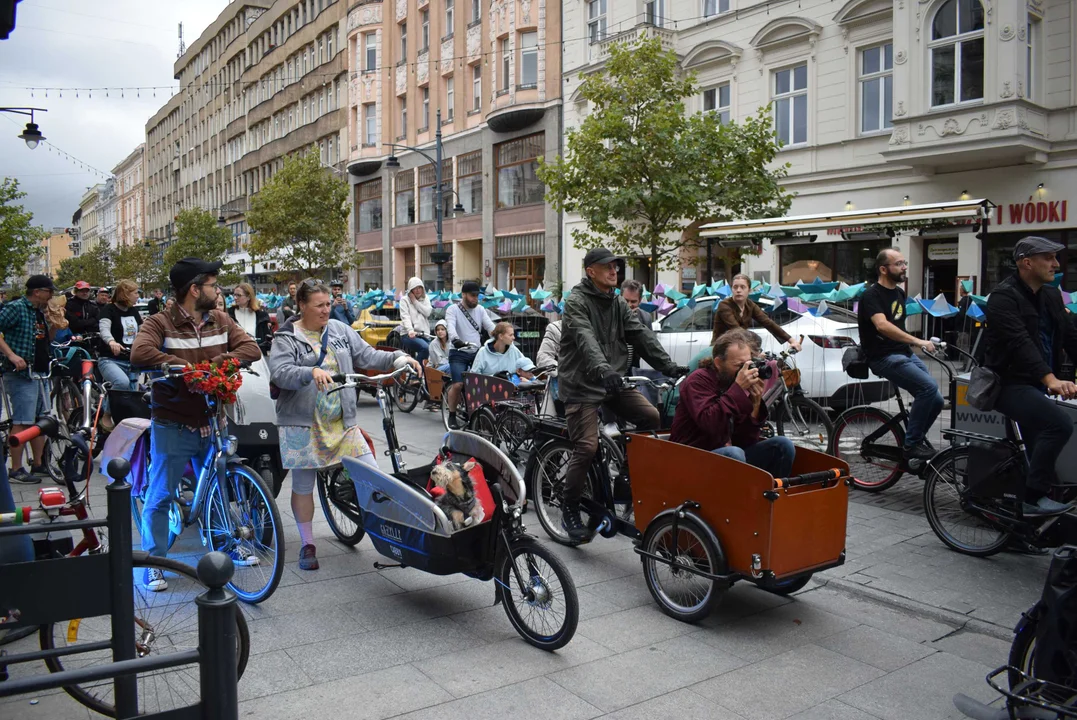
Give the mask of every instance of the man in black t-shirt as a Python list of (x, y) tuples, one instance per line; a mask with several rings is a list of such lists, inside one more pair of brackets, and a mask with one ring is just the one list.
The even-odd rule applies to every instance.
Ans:
[(878, 281), (867, 289), (859, 300), (858, 317), (860, 341), (872, 372), (888, 380), (913, 395), (914, 400), (910, 409), (904, 449), (907, 457), (921, 459), (931, 458), (937, 452), (924, 437), (942, 409), (944, 402), (935, 380), (922, 360), (913, 354), (912, 347), (918, 347), (933, 353), (935, 349), (931, 342), (917, 338), (905, 332), (905, 312), (906, 294), (900, 286), (906, 281), (908, 264), (897, 249), (889, 248), (880, 252), (876, 259)]

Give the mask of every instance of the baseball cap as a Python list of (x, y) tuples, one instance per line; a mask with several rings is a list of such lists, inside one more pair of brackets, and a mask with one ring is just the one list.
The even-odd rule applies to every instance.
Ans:
[(76, 290), (83, 290), (92, 288), (88, 282), (80, 280), (81, 281), (76, 282), (74, 286)]
[(46, 275), (31, 275), (26, 282), (26, 289), (28, 292), (39, 289), (45, 289), (55, 292), (58, 291), (51, 278)]
[(474, 293), (480, 293), (480, 288), (478, 283), (474, 281), (465, 281), (462, 285), (461, 290), (461, 294)]
[(1028, 236), (1018, 241), (1014, 249), (1013, 254), (1014, 261), (1034, 255), (1048, 253), (1054, 254), (1064, 249), (1064, 245), (1046, 238), (1035, 236)]
[(613, 261), (623, 259), (613, 254), (608, 248), (599, 247), (592, 249), (586, 253), (583, 263), (583, 267), (585, 268), (595, 264), (605, 264)]
[(181, 289), (199, 275), (207, 274), (218, 275), (223, 263), (219, 261), (215, 262), (208, 262), (192, 257), (186, 257), (177, 262), (170, 270), (169, 277), (171, 283), (177, 290)]

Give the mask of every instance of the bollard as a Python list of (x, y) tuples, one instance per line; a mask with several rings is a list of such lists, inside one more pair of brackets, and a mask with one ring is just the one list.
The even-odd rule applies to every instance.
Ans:
[(237, 639), (236, 596), (224, 587), (232, 578), (234, 568), (231, 557), (215, 550), (202, 557), (197, 566), (198, 577), (209, 589), (195, 599), (198, 605), (202, 720), (238, 720), (237, 664), (236, 649)]
[[(107, 486), (107, 514), (109, 537), (109, 563), (113, 661), (132, 660), (136, 657), (135, 636), (133, 570), (132, 566), (131, 485), (125, 480), (131, 468), (128, 462), (120, 457), (109, 462), (107, 472), (115, 481)], [(122, 718), (134, 717), (138, 714), (137, 677), (132, 674), (114, 678), (114, 692), (117, 717)]]

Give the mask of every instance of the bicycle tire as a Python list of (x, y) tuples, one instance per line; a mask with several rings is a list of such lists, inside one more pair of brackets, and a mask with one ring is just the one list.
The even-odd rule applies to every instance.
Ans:
[[(996, 554), (1005, 548), (1010, 539), (1010, 533), (995, 526), (988, 520), (968, 512), (964, 506), (967, 483), (966, 473), (969, 451), (968, 447), (957, 447), (946, 451), (942, 455), (932, 459), (924, 486), (923, 501), (925, 515), (934, 533), (945, 545), (960, 553), (976, 557), (986, 557)], [(949, 527), (951, 516), (960, 521), (965, 521), (973, 531), (983, 526), (998, 536), (976, 545), (958, 539)], [(936, 490), (943, 483), (950, 489), (938, 492), (939, 497), (945, 492), (951, 500), (956, 498), (956, 506), (943, 508), (941, 502), (936, 500)], [(951, 468), (952, 476), (944, 475)]]
[(814, 401), (800, 394), (788, 395), (776, 408), (775, 419), (777, 435), (787, 437), (796, 445), (828, 454), (832, 454), (834, 433), (834, 424), (823, 407)]
[(463, 400), (462, 393), (458, 402), (457, 421), (457, 427), (450, 426), (449, 417), (450, 409), (448, 401), (448, 382), (443, 390), (443, 392), (440, 410), (442, 423), (446, 431), (455, 430), (459, 430), (467, 427), (468, 419)]
[[(140, 573), (135, 574), (136, 657), (154, 654), (154, 649), (174, 652), (198, 648), (197, 608), (194, 598), (206, 590), (192, 567), (168, 558), (145, 556), (131, 559), (133, 571), (155, 568), (172, 573), (180, 578), (170, 578), (170, 588), (162, 593), (151, 592), (142, 587)], [(199, 669), (196, 664), (137, 676), (139, 685), (138, 695), (140, 714), (168, 710), (196, 703), (199, 699)], [(44, 650), (71, 645), (80, 633), (87, 639), (87, 628), (91, 639), (111, 639), (111, 617), (105, 616), (42, 625), (39, 632), (40, 647)], [(109, 717), (116, 717), (116, 709), (112, 701), (113, 681), (109, 679), (95, 683), (67, 686), (63, 688), (71, 697), (89, 709)], [(106, 650), (45, 659), (46, 666), (53, 673), (75, 668), (112, 662), (112, 650)], [(249, 628), (245, 617), (237, 604), (236, 609), (237, 635), (237, 677), (242, 677), (249, 659), (250, 647)], [(168, 685), (163, 695), (153, 704), (149, 690), (156, 688), (170, 676), (183, 679), (176, 685)], [(180, 625), (162, 632), (162, 623), (175, 619)], [(165, 617), (150, 623), (147, 617), (158, 609)], [(146, 601), (155, 600), (140, 610), (137, 602)], [(151, 632), (142, 622), (153, 627)]]
[[(653, 598), (663, 613), (682, 622), (693, 623), (702, 620), (720, 603), (725, 591), (716, 581), (679, 568), (689, 567), (712, 574), (722, 574), (726, 572), (724, 556), (711, 540), (709, 532), (692, 516), (678, 517), (677, 557), (672, 557), (672, 549), (662, 543), (672, 532), (674, 516), (665, 514), (649, 525), (642, 541), (643, 550), (649, 554), (667, 557), (668, 563), (663, 562), (641, 555), (646, 584)], [(700, 589), (691, 604), (679, 602), (671, 596), (665, 582), (659, 578), (667, 569), (671, 580), (696, 583)], [(686, 544), (682, 549), (682, 539)]]
[(405, 413), (409, 413), (417, 406), (421, 390), (421, 380), (413, 379), (401, 383), (397, 383), (391, 388), (394, 400), (398, 408)]
[(485, 406), (480, 408), (468, 418), (467, 430), (495, 444), (497, 443), (497, 417), (491, 408)]
[(534, 423), (531, 417), (517, 407), (508, 407), (501, 410), (497, 415), (497, 420), (495, 428), (496, 443), (503, 452), (518, 465), (524, 465), (533, 448)]
[[(856, 406), (841, 413), (834, 424), (832, 445), (833, 455), (849, 464), (854, 488), (873, 493), (881, 492), (893, 486), (904, 473), (899, 463), (893, 465), (879, 464), (863, 456), (861, 450), (863, 439), (895, 417), (880, 409), (869, 406)], [(904, 445), (904, 429), (899, 425), (894, 425), (881, 437), (876, 440), (876, 444), (894, 446), (900, 450)]]
[[(512, 542), (508, 553), (504, 553), (496, 576), (506, 613), (512, 625), (525, 641), (535, 647), (548, 651), (558, 650), (572, 640), (577, 628), (579, 615), (579, 600), (572, 577), (564, 563), (546, 548), (529, 538), (521, 538)], [(528, 622), (539, 613), (544, 620), (547, 612), (553, 612), (557, 598), (563, 599), (564, 611), (557, 626), (537, 630)], [(520, 587), (511, 566), (516, 567), (527, 583), (526, 589)], [(526, 556), (525, 565), (522, 569), (517, 561), (519, 556)], [(522, 614), (520, 604), (537, 612)]]
[[(349, 546), (356, 546), (366, 534), (362, 521), (362, 510), (359, 506), (352, 483), (342, 465), (328, 470), (319, 471), (317, 475), (317, 491), (324, 514), (332, 532), (341, 542)], [(352, 488), (349, 494), (346, 487), (342, 488), (340, 483), (346, 483)]]
[[(562, 492), (565, 472), (574, 447), (568, 440), (550, 440), (532, 454), (525, 472), (525, 486), (542, 528), (553, 541), (566, 546), (573, 547), (582, 543), (571, 539), (561, 525)], [(592, 497), (590, 473), (585, 483), (583, 497)]]
[(235, 572), (228, 586), (242, 601), (254, 604), (262, 602), (272, 595), (280, 581), (284, 570), (285, 540), (281, 519), (270, 490), (258, 473), (248, 466), (236, 463), (227, 465), (226, 472), (231, 498), (239, 498), (229, 503), (228, 514), (233, 519), (238, 516), (242, 523), (242, 529), (233, 528), (231, 521), (223, 520), (223, 501), (218, 478), (208, 490), (203, 511), (202, 526), (209, 549), (223, 551), (232, 556), (235, 563)]
[[(1017, 626), (1008, 657), (1008, 666), (1024, 672), (1028, 677), (1035, 677), (1035, 661), (1037, 626), (1042, 612), (1042, 606), (1038, 604), (1022, 615), (1022, 619)], [(1023, 681), (1022, 674), (1009, 670), (1008, 677), (1010, 688), (1014, 688)]]

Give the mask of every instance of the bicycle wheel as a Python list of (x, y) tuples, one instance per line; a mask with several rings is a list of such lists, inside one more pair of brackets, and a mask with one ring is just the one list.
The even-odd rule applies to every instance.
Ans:
[(69, 431), (73, 432), (81, 427), (82, 421), (82, 398), (80, 389), (72, 379), (66, 377), (54, 382), (52, 391), (54, 407), (58, 416), (67, 426)]
[(757, 586), (762, 589), (777, 595), (786, 596), (796, 592), (802, 589), (807, 585), (813, 575), (811, 574), (801, 577), (788, 580), (778, 581), (773, 581), (766, 583), (761, 583)]
[[(198, 648), (198, 630), (196, 597), (207, 589), (199, 580), (193, 567), (170, 559), (147, 556), (133, 559), (134, 585), (135, 646), (137, 658), (187, 651)], [(199, 702), (199, 665), (189, 665), (137, 675), (139, 714), (163, 712)], [(112, 639), (111, 617), (106, 615), (43, 625), (38, 633), (41, 649), (65, 648)], [(94, 711), (110, 717), (116, 717), (112, 679), (63, 687), (65, 691), (80, 703)], [(112, 663), (112, 650), (107, 649), (45, 659), (51, 673), (97, 666)], [(236, 610), (237, 636), (237, 676), (242, 677), (248, 660), (250, 647), (247, 621), (237, 605)], [(146, 568), (156, 568), (165, 572), (169, 588), (164, 592), (151, 592), (143, 586), (143, 574)]]
[(533, 448), (533, 442), (534, 424), (530, 416), (517, 407), (506, 407), (498, 413), (495, 431), (496, 443), (503, 452), (519, 466), (524, 465)]
[[(578, 544), (570, 538), (562, 526), (562, 495), (568, 463), (572, 455), (573, 447), (570, 442), (563, 440), (553, 440), (541, 446), (532, 456), (529, 462), (525, 480), (529, 498), (533, 501), (540, 524), (551, 539), (560, 544), (574, 546)], [(585, 494), (589, 494), (589, 482), (585, 487)]]
[(398, 382), (392, 387), (393, 399), (402, 412), (409, 413), (416, 407), (421, 393), (421, 380), (417, 378), (410, 378), (402, 382)]
[(706, 617), (722, 598), (724, 590), (716, 581), (691, 572), (695, 570), (713, 574), (726, 573), (724, 558), (712, 541), (708, 532), (691, 516), (679, 518), (676, 536), (673, 531), (674, 516), (666, 515), (654, 521), (648, 527), (642, 543), (645, 553), (662, 557), (664, 562), (645, 556), (641, 556), (646, 584), (654, 599), (664, 613), (683, 622), (696, 622)]
[(207, 494), (203, 517), (203, 531), (212, 550), (219, 550), (231, 555), (235, 564), (235, 572), (229, 586), (242, 601), (250, 603), (260, 603), (271, 595), (280, 581), (284, 567), (285, 539), (280, 516), (269, 488), (254, 470), (242, 464), (229, 464), (226, 471), (226, 483), (229, 498), (227, 505), (222, 494), (219, 479), (215, 479)]
[(832, 450), (831, 440), (834, 435), (834, 426), (824, 408), (817, 403), (802, 395), (789, 395), (776, 408), (775, 418), (777, 434), (788, 438), (797, 446), (829, 454)]
[[(879, 409), (869, 406), (857, 406), (842, 413), (834, 424), (832, 454), (848, 463), (854, 486), (868, 492), (880, 492), (894, 485), (903, 474), (900, 463), (894, 460), (876, 457), (864, 452), (864, 440), (891, 420), (893, 416)], [(899, 450), (904, 446), (904, 428), (897, 424), (888, 427), (884, 433), (873, 441), (872, 445), (880, 445)]]
[(1011, 534), (989, 519), (968, 511), (965, 506), (969, 496), (967, 471), (969, 454), (968, 448), (954, 448), (937, 460), (933, 460), (924, 487), (923, 502), (927, 519), (932, 529), (942, 542), (957, 552), (979, 557), (994, 555), (1004, 549), (1010, 538)]
[(559, 649), (572, 640), (578, 624), (579, 605), (576, 589), (568, 570), (560, 559), (533, 540), (522, 538), (512, 542), (509, 553), (505, 554), (495, 577), (500, 587), (505, 611), (512, 625), (525, 641), (534, 646), (549, 651)]
[[(1035, 677), (1035, 658), (1037, 627), (1041, 612), (1041, 607), (1038, 603), (1029, 612), (1024, 613), (1016, 631), (1011, 646), (1008, 659), (1008, 666), (1020, 670), (1030, 677)], [(1008, 678), (1011, 689), (1023, 681), (1020, 674), (1011, 670), (1008, 674)]]
[(497, 418), (491, 408), (487, 407), (481, 407), (468, 419), (467, 430), (497, 445), (497, 436), (496, 432)]
[(319, 471), (317, 475), (317, 489), (320, 503), (331, 530), (338, 539), (346, 545), (353, 546), (361, 541), (365, 533), (362, 521), (362, 510), (358, 504), (354, 485), (343, 467), (339, 466), (326, 471)]
[(458, 401), (457, 420), (457, 426), (451, 426), (449, 419), (450, 408), (448, 401), (448, 383), (443, 389), (443, 395), (440, 410), (443, 425), (446, 431), (461, 429), (467, 425), (467, 416), (463, 401), (462, 392)]

